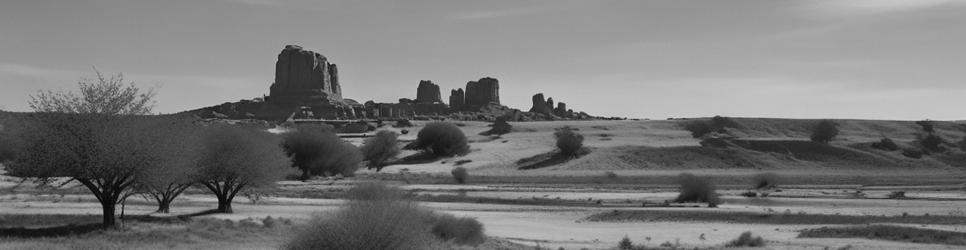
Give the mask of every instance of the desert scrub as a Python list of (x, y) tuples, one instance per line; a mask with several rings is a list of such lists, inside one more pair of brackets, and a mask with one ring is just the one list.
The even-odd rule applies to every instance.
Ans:
[(812, 229), (808, 229), (801, 232), (798, 237), (803, 238), (864, 238), (876, 240), (885, 240), (929, 244), (939, 244), (963, 246), (966, 245), (966, 233), (949, 231), (908, 227), (889, 225), (869, 225), (867, 226), (841, 227), (824, 227)]
[(435, 216), (433, 219), (432, 233), (439, 239), (448, 242), (454, 243), (458, 245), (467, 245), (476, 246), (486, 241), (486, 237), (483, 225), (475, 219), (466, 217), (460, 218), (450, 215), (445, 214)]
[(764, 240), (759, 236), (753, 236), (750, 231), (745, 231), (747, 232), (742, 233), (739, 237), (729, 242), (725, 247), (761, 247), (765, 246)]
[(327, 216), (316, 216), (308, 225), (297, 231), (293, 238), (283, 247), (287, 249), (361, 249), (386, 250), (399, 249), (403, 250), (438, 249), (447, 249), (446, 244), (477, 245), (486, 240), (482, 224), (471, 218), (461, 218), (437, 214), (430, 210), (419, 206), (401, 190), (378, 183), (364, 183), (347, 192), (348, 202), (338, 211)]
[(812, 134), (810, 138), (813, 142), (827, 143), (833, 140), (839, 133), (838, 124), (830, 120), (820, 120), (813, 128)]
[(480, 133), (480, 135), (486, 135), (484, 136), (493, 135), (503, 135), (511, 132), (513, 126), (509, 124), (506, 117), (499, 117), (490, 125), (491, 129)]
[(584, 137), (578, 133), (573, 129), (569, 127), (564, 127), (557, 130), (554, 134), (556, 141), (556, 146), (561, 154), (567, 156), (571, 156), (575, 157), (578, 156), (580, 151), (583, 146)]
[(704, 202), (708, 203), (709, 207), (716, 207), (719, 203), (719, 201), (715, 186), (706, 178), (699, 177), (689, 173), (682, 173), (677, 178), (677, 182), (679, 186), (680, 192), (678, 196), (675, 200), (675, 202)]
[(455, 181), (459, 184), (465, 184), (469, 175), (467, 169), (463, 167), (457, 167), (452, 170), (451, 173)]
[(886, 151), (895, 151), (900, 149), (898, 145), (892, 140), (888, 138), (884, 138), (877, 142), (870, 145), (874, 148)]
[(764, 189), (768, 189), (777, 188), (780, 182), (780, 178), (777, 174), (773, 173), (759, 173), (752, 177), (753, 188), (759, 190)]
[(419, 131), (414, 147), (442, 157), (451, 156), (468, 152), (469, 148), (466, 136), (458, 127), (450, 123), (438, 122), (428, 124)]
[(360, 149), (364, 155), (364, 160), (368, 161), (368, 169), (375, 169), (379, 171), (383, 168), (388, 160), (401, 154), (397, 139), (399, 135), (391, 131), (384, 130), (376, 133), (374, 137), (366, 139), (363, 145)]

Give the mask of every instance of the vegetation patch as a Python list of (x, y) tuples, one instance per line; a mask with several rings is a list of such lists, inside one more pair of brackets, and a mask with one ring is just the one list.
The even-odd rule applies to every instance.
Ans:
[(867, 216), (793, 213), (789, 212), (783, 213), (726, 212), (714, 211), (678, 211), (656, 210), (652, 211), (646, 210), (628, 211), (614, 210), (614, 211), (598, 213), (584, 218), (585, 221), (604, 222), (714, 222), (749, 224), (799, 225), (848, 224), (891, 223), (953, 225), (966, 224), (966, 217), (958, 216), (912, 215), (902, 216)]
[(813, 229), (808, 229), (801, 232), (798, 237), (803, 238), (863, 238), (877, 240), (884, 240), (928, 244), (942, 244), (949, 245), (966, 246), (966, 233), (949, 231), (919, 228), (887, 225), (870, 225), (868, 226), (844, 227), (824, 227)]

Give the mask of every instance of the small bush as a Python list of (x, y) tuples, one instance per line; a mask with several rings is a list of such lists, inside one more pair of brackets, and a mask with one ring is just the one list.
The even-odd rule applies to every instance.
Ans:
[(833, 140), (839, 133), (838, 124), (830, 120), (822, 120), (813, 128), (813, 132), (810, 138), (811, 140), (816, 142), (827, 143)]
[(754, 198), (758, 196), (757, 192), (751, 191), (747, 191), (742, 193), (739, 195), (750, 198)]
[(693, 138), (699, 138), (705, 135), (710, 133), (714, 130), (711, 125), (704, 121), (691, 121), (686, 123), (684, 129), (692, 133), (691, 134)]
[(415, 148), (425, 150), (437, 156), (451, 156), (468, 152), (469, 147), (465, 134), (456, 126), (450, 123), (438, 122), (428, 124), (418, 132)]
[(455, 167), (451, 172), (452, 175), (455, 181), (459, 184), (465, 184), (469, 175), (467, 170), (463, 167)]
[(895, 151), (899, 149), (899, 146), (892, 140), (888, 138), (884, 138), (877, 142), (870, 145), (874, 148), (887, 151)]
[(633, 243), (627, 235), (625, 235), (618, 244), (618, 249), (623, 250), (632, 250), (634, 247)]
[(933, 122), (928, 120), (924, 120), (922, 121), (917, 121), (916, 124), (920, 125), (924, 132), (931, 134), (935, 132)]
[(359, 167), (363, 157), (358, 148), (351, 144), (344, 141), (332, 132), (328, 131), (311, 130), (303, 128), (297, 131), (288, 133), (284, 135), (281, 145), (287, 156), (291, 158), (292, 167), (300, 169), (303, 173), (300, 179), (304, 181), (308, 179), (313, 175), (335, 175), (340, 174), (344, 176), (352, 176)]
[(753, 176), (753, 189), (766, 189), (777, 188), (780, 182), (780, 178), (777, 174), (771, 173), (760, 173)]
[(554, 133), (556, 140), (556, 145), (562, 155), (571, 156), (578, 156), (580, 150), (583, 146), (584, 137), (576, 132), (571, 127), (565, 127), (558, 130)]
[(921, 150), (917, 149), (903, 149), (902, 155), (907, 157), (910, 158), (917, 159), (921, 159), (925, 153)]
[(905, 191), (892, 191), (891, 193), (887, 195), (887, 198), (892, 199), (902, 199), (906, 198), (905, 193)]
[(936, 151), (940, 152), (945, 151), (943, 147), (942, 146), (945, 142), (940, 136), (933, 134), (929, 134), (925, 136), (925, 137), (921, 139), (920, 143), (924, 148), (932, 151)]
[(467, 245), (476, 246), (481, 244), (486, 241), (486, 237), (483, 225), (475, 219), (471, 218), (458, 218), (454, 216), (445, 214), (435, 217), (432, 229), (432, 233), (438, 238), (444, 241), (451, 242), (460, 245)]
[(365, 160), (369, 161), (368, 169), (376, 168), (377, 172), (383, 168), (388, 160), (399, 155), (400, 153), (400, 149), (397, 140), (398, 136), (395, 132), (384, 130), (376, 133), (374, 137), (366, 139), (361, 149)]
[(398, 128), (406, 128), (415, 126), (408, 120), (404, 119), (396, 122), (393, 126), (393, 127)]
[(710, 126), (717, 132), (721, 133), (725, 133), (727, 128), (738, 128), (739, 124), (730, 117), (714, 116), (710, 121)]
[(491, 129), (487, 131), (480, 133), (480, 135), (503, 135), (511, 132), (512, 126), (507, 121), (505, 117), (499, 117), (490, 125)]
[(680, 192), (675, 201), (678, 202), (707, 202), (711, 207), (715, 207), (719, 202), (715, 186), (708, 180), (689, 173), (684, 173), (679, 175), (677, 181), (680, 187)]
[(605, 177), (609, 179), (618, 179), (619, 177), (619, 175), (614, 172), (610, 171), (608, 171), (604, 173)]
[(740, 235), (737, 239), (733, 240), (726, 245), (726, 247), (761, 247), (765, 246), (764, 240), (759, 236), (757, 237), (752, 235), (751, 231), (746, 231)]
[(384, 250), (399, 249), (404, 250), (443, 249), (441, 241), (449, 241), (455, 244), (477, 245), (486, 240), (483, 225), (474, 219), (435, 214), (431, 211), (421, 207), (406, 197), (404, 191), (378, 183), (363, 183), (347, 192), (348, 203), (337, 212), (329, 216), (315, 218), (306, 226), (295, 233), (293, 238), (282, 248), (287, 249), (361, 249)]

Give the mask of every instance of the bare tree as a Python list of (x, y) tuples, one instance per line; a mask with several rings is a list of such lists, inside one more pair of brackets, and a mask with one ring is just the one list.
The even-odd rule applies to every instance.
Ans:
[(106, 228), (115, 226), (115, 208), (118, 203), (131, 193), (131, 187), (141, 178), (142, 170), (158, 160), (155, 153), (154, 143), (160, 136), (149, 131), (156, 131), (155, 123), (146, 117), (124, 116), (115, 116), (99, 114), (82, 114), (38, 113), (31, 116), (34, 121), (23, 135), (24, 141), (23, 149), (7, 169), (10, 175), (27, 178), (35, 178), (42, 183), (51, 183), (66, 178), (70, 181), (77, 181), (90, 190), (101, 204), (103, 211), (103, 220), (102, 225)]
[(119, 73), (115, 75), (106, 76), (95, 68), (96, 78), (83, 78), (78, 82), (79, 92), (67, 92), (41, 91), (35, 95), (30, 96), (28, 103), (31, 108), (38, 112), (46, 112), (123, 115), (146, 115), (151, 113), (154, 105), (154, 97), (156, 93), (151, 89), (143, 91), (132, 82), (124, 82), (123, 74)]
[(218, 199), (218, 212), (227, 213), (233, 213), (231, 203), (237, 193), (246, 188), (270, 185), (282, 177), (288, 159), (278, 145), (277, 138), (270, 134), (236, 127), (224, 126), (216, 126), (211, 128), (203, 139), (203, 145), (198, 163), (198, 182), (213, 192)]

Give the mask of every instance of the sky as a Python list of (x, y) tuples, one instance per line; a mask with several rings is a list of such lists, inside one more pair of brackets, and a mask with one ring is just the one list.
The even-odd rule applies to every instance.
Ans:
[(295, 44), (322, 54), (339, 67), (344, 97), (361, 101), (391, 102), (403, 98), (414, 98), (419, 80), (431, 80), (441, 86), (444, 102), (451, 90), (483, 77), (499, 78), (502, 104), (525, 111), (530, 108), (532, 94), (543, 93), (575, 110), (596, 115), (641, 118), (728, 116), (744, 117), (966, 120), (966, 0), (705, 0), (648, 1), (576, 0), (496, 0), (490, 1), (448, 0), (430, 1), (190, 0), (150, 1), (146, 0), (7, 0), (0, 2), (0, 110), (29, 111), (27, 99), (40, 90), (74, 90), (79, 79), (93, 76), (93, 67), (105, 73), (121, 73), (140, 87), (156, 89), (157, 112), (171, 113), (266, 95), (272, 82), (277, 55), (285, 45)]

